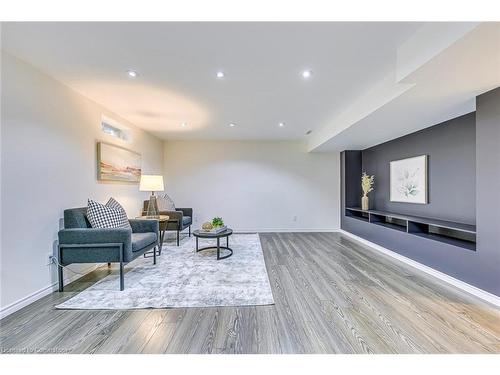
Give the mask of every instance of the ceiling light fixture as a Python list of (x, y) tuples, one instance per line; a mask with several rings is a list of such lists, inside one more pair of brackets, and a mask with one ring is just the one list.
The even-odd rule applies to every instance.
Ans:
[(282, 122), (281, 122), (277, 125), (280, 127), (284, 127), (285, 124)]
[(133, 70), (128, 70), (127, 73), (128, 76), (132, 78), (136, 78), (138, 75), (137, 71)]
[(230, 123), (229, 125), (230, 127), (234, 127), (236, 125), (234, 123)]
[(181, 127), (186, 127), (187, 125), (187, 123), (183, 122), (182, 124), (181, 122)]
[(225, 73), (223, 71), (219, 71), (216, 73), (216, 77), (220, 79), (224, 78), (225, 77)]
[(310, 70), (304, 70), (302, 73), (302, 77), (305, 79), (309, 79), (312, 75), (314, 73)]

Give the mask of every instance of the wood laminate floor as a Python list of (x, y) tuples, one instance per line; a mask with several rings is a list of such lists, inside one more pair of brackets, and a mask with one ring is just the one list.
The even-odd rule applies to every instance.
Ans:
[(499, 309), (408, 266), (374, 251), (338, 233), (274, 233), (260, 235), (275, 302), (273, 306), (133, 310), (129, 311), (82, 311), (56, 310), (53, 306), (69, 298), (111, 272), (105, 266), (69, 285), (64, 293), (53, 293), (7, 317), (0, 322), (2, 352), (97, 353), (500, 353), (500, 316)]

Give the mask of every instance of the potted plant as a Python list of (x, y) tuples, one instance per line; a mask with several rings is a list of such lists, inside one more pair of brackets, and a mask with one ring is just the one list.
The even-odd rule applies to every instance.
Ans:
[(215, 217), (214, 219), (213, 217), (212, 223), (213, 227), (217, 229), (220, 228), (224, 227), (224, 223), (222, 218), (220, 217)]

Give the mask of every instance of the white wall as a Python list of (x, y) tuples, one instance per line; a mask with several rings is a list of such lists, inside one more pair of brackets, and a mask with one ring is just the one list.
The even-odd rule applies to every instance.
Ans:
[(331, 230), (339, 228), (339, 153), (306, 153), (305, 144), (298, 142), (258, 141), (167, 141), (164, 146), (164, 171), (166, 192), (172, 197), (178, 207), (194, 207), (195, 227), (199, 227), (203, 221), (209, 220), (215, 216), (222, 216), (226, 223), (234, 229), (242, 231), (310, 231)]
[[(148, 193), (138, 192), (138, 184), (121, 184), (99, 183), (96, 178), (96, 141), (100, 140), (121, 145), (142, 154), (143, 173), (162, 174), (162, 161), (163, 143), (151, 135), (134, 127), (129, 123), (16, 58), (3, 52), (2, 56), (1, 149), (2, 232), (1, 241), (1, 306), (4, 311), (7, 306), (38, 291), (44, 291), (57, 280), (55, 266), (47, 266), (48, 254), (53, 252), (65, 208), (84, 206), (88, 197), (105, 202), (111, 195), (122, 203), (131, 217), (139, 215), (142, 200), (147, 198)], [(133, 142), (128, 144), (100, 132), (100, 122), (102, 113), (132, 128)], [(76, 264), (72, 268), (82, 270)]]
[[(96, 141), (100, 140), (120, 145), (143, 154), (143, 173), (165, 174), (167, 191), (176, 201), (176, 205), (194, 207), (196, 226), (215, 216), (222, 216), (230, 226), (238, 230), (251, 231), (312, 230), (331, 230), (339, 227), (339, 154), (308, 154), (303, 144), (298, 142), (209, 142), (163, 142), (141, 130), (29, 65), (2, 51), (1, 72), (1, 201), (0, 314), (4, 315), (51, 291), (57, 280), (56, 267), (47, 265), (48, 255), (55, 253), (57, 232), (62, 225), (63, 209), (71, 207), (85, 206), (87, 198), (105, 201), (112, 195), (123, 204), (131, 218), (140, 212), (141, 203), (149, 194), (138, 192), (138, 185), (99, 183), (96, 178)], [(100, 119), (103, 114), (119, 121), (132, 129), (133, 142), (129, 144), (103, 134), (100, 130)], [(71, 265), (77, 271), (85, 271), (89, 266)], [(67, 277), (75, 276), (68, 272)]]

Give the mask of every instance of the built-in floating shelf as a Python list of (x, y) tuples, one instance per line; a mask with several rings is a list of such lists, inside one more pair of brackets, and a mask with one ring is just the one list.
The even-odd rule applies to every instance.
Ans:
[(379, 213), (371, 212), (369, 214), (369, 222), (370, 222), (376, 225), (382, 226), (396, 230), (407, 232), (407, 221), (404, 219)]
[(363, 210), (358, 207), (347, 207), (345, 211), (346, 216), (365, 221), (380, 226), (400, 231), (426, 239), (441, 242), (469, 250), (476, 251), (476, 227), (473, 225), (453, 222), (436, 219), (413, 216), (374, 210)]
[(348, 208), (350, 209), (346, 209), (346, 216), (351, 217), (362, 220), (368, 222), (369, 220), (369, 213), (370, 212), (361, 210), (362, 209)]

